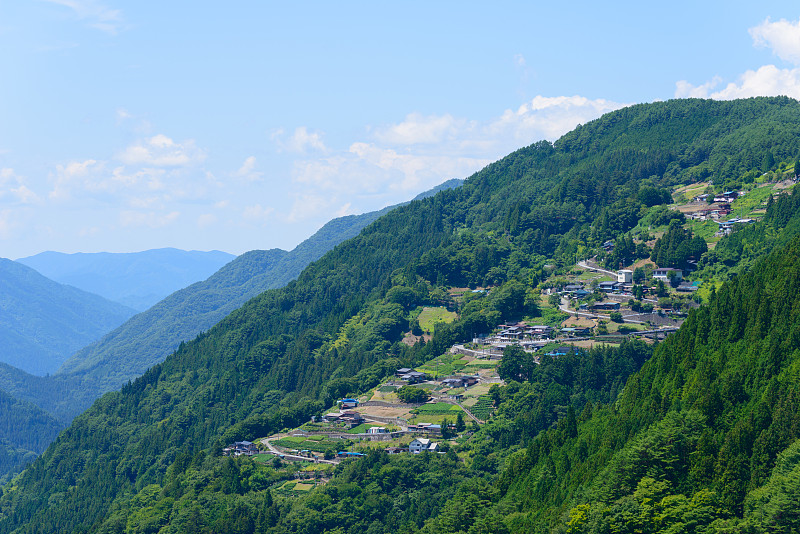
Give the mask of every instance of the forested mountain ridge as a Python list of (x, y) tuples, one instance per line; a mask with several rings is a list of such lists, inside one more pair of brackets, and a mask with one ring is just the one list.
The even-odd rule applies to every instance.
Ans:
[(13, 365), (34, 374), (41, 375), (54, 372), (73, 351), (99, 338), (135, 313), (132, 309), (71, 286), (63, 285), (48, 279), (29, 267), (13, 261), (0, 258), (0, 337), (3, 341), (0, 345), (0, 361)]
[[(278, 249), (264, 251), (251, 251), (236, 258), (203, 282), (198, 282), (167, 297), (146, 311), (136, 315), (98, 341), (81, 349), (70, 357), (57, 371), (57, 375), (85, 377), (97, 383), (95, 398), (107, 391), (117, 389), (124, 383), (139, 376), (147, 369), (175, 350), (180, 342), (191, 338), (212, 326), (228, 313), (250, 298), (268, 287), (263, 287), (265, 273), (273, 273), (273, 268), (288, 252)], [(75, 416), (88, 406), (76, 407)]]
[[(725, 102), (687, 100), (632, 106), (591, 122), (552, 144), (543, 141), (519, 150), (469, 178), (463, 187), (394, 210), (314, 263), (287, 287), (261, 294), (118, 393), (109, 393), (75, 421), (4, 493), (0, 501), (0, 532), (96, 531), (230, 532), (349, 531), (504, 532), (535, 526), (556, 526), (576, 496), (576, 482), (589, 478), (637, 430), (623, 425), (611, 444), (598, 439), (576, 448), (577, 460), (561, 447), (614, 409), (586, 404), (583, 410), (570, 410), (557, 427), (534, 438), (554, 406), (545, 402), (535, 412), (526, 408), (555, 390), (579, 404), (581, 399), (604, 403), (615, 390), (589, 394), (607, 372), (613, 378), (618, 361), (631, 361), (629, 371), (641, 363), (641, 355), (594, 355), (598, 365), (570, 387), (574, 368), (543, 365), (547, 387), (511, 384), (497, 394), (502, 419), (486, 428), (465, 466), (448, 455), (440, 459), (397, 460), (378, 455), (344, 468), (330, 490), (323, 488), (301, 501), (274, 500), (264, 481), (265, 472), (249, 463), (213, 458), (222, 443), (264, 435), (298, 424), (339, 396), (369, 389), (400, 364), (414, 364), (441, 353), (454, 341), (536, 309), (534, 288), (546, 274), (545, 264), (568, 265), (588, 249), (635, 226), (643, 207), (637, 196), (640, 186), (664, 187), (709, 177), (720, 183), (749, 169), (750, 160), (769, 149), (780, 159), (795, 157), (800, 129), (800, 106), (795, 100), (780, 98)], [(465, 305), (457, 322), (438, 329), (431, 343), (410, 347), (397, 342), (408, 325), (408, 307), (440, 298), (447, 285), (491, 284), (493, 291)], [(390, 503), (380, 496), (381, 488), (399, 492), (398, 499), (418, 487), (430, 488), (424, 500), (412, 502), (418, 515), (395, 527), (389, 525)], [(596, 447), (603, 451), (588, 463), (580, 456)], [(588, 467), (573, 472), (563, 458)], [(331, 507), (348, 515), (320, 514)], [(674, 404), (659, 397), (659, 410)], [(640, 409), (651, 409), (650, 395)]]
[[(316, 260), (340, 243), (355, 236), (365, 227), (398, 206), (390, 206), (381, 210), (333, 219), (289, 252), (279, 249), (249, 251), (236, 258), (207, 279), (175, 292), (146, 311), (135, 316), (100, 340), (78, 351), (59, 368), (55, 375), (79, 378), (87, 388), (94, 382), (92, 394), (98, 396), (142, 375), (146, 370), (172, 353), (182, 341), (187, 341), (211, 327), (232, 311), (263, 291), (283, 286), (298, 276), (309, 263)], [(431, 190), (419, 194), (417, 198), (425, 198), (439, 191), (461, 186), (461, 180), (450, 180)], [(75, 416), (86, 408), (87, 404), (76, 404), (73, 411)], [(94, 400), (90, 394), (87, 399)]]
[(80, 288), (140, 311), (145, 310), (177, 289), (206, 278), (234, 258), (232, 254), (219, 251), (188, 251), (171, 248), (162, 248), (129, 253), (110, 253), (106, 252), (69, 254), (51, 251), (16, 260), (35, 269), (53, 280)]

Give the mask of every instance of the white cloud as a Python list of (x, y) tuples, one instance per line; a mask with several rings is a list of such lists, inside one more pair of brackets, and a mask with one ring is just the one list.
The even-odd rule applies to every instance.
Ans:
[(721, 77), (715, 76), (703, 85), (695, 86), (685, 80), (676, 81), (676, 90), (674, 96), (677, 98), (709, 98), (710, 92), (723, 81)]
[(703, 85), (695, 86), (684, 80), (676, 83), (675, 98), (693, 97), (725, 100), (763, 96), (788, 96), (800, 100), (800, 68), (790, 69), (782, 69), (772, 65), (766, 65), (754, 70), (749, 70), (742, 74), (737, 81), (729, 83), (722, 89), (713, 91), (722, 81), (718, 76)]
[(543, 139), (555, 140), (578, 124), (594, 119), (607, 112), (624, 107), (624, 104), (602, 99), (592, 100), (578, 95), (553, 97), (537, 96), (514, 110), (508, 109), (498, 118), (484, 123), (462, 119), (457, 119), (449, 115), (436, 116), (408, 115), (403, 122), (374, 129), (374, 136), (377, 141), (391, 145), (437, 145), (436, 151), (449, 153), (458, 152), (466, 155), (481, 147), (488, 151), (495, 147), (496, 157), (521, 146)]
[(0, 171), (0, 187), (4, 187), (13, 180), (17, 181), (16, 174), (12, 168), (2, 168)]
[(367, 129), (367, 138), (350, 144), (346, 152), (339, 151), (316, 158), (309, 157), (295, 161), (292, 178), (295, 185), (295, 200), (288, 217), (290, 221), (319, 217), (323, 213), (333, 217), (341, 213), (372, 209), (403, 200), (454, 177), (466, 177), (513, 150), (544, 138), (554, 140), (574, 127), (624, 105), (606, 100), (593, 100), (578, 96), (560, 97), (538, 96), (514, 110), (509, 109), (493, 120), (482, 122), (445, 115), (408, 114), (402, 122)]
[(102, 31), (113, 35), (118, 32), (122, 24), (122, 16), (120, 10), (108, 8), (100, 2), (93, 0), (46, 0), (46, 1), (66, 7), (72, 10), (78, 18), (87, 22), (89, 26)]
[(40, 199), (38, 195), (34, 192), (24, 185), (20, 185), (19, 187), (11, 189), (11, 191), (18, 199), (20, 203), (27, 204), (32, 204), (39, 203)]
[(84, 226), (78, 232), (79, 237), (92, 237), (101, 234), (101, 228), (97, 226)]
[(303, 154), (312, 150), (323, 152), (328, 152), (328, 149), (322, 140), (322, 134), (319, 132), (309, 132), (305, 125), (295, 129), (294, 133), (286, 139), (284, 130), (280, 129), (273, 133), (271, 137), (282, 151)]
[(96, 191), (103, 188), (102, 181), (97, 178), (98, 174), (103, 168), (103, 164), (96, 161), (97, 160), (90, 159), (81, 162), (77, 161), (70, 162), (65, 165), (57, 164), (56, 171), (56, 175), (54, 187), (49, 194), (50, 198), (56, 200), (67, 200), (71, 198), (73, 190), (78, 189), (90, 191)]
[[(721, 89), (714, 91), (724, 81), (718, 75), (706, 83), (696, 86), (685, 80), (678, 81), (676, 85), (675, 96), (679, 98), (688, 97), (708, 98), (724, 100), (762, 96), (789, 96), (800, 100), (800, 68), (780, 68), (769, 63), (754, 70), (748, 70), (739, 76), (736, 82), (730, 82)], [(773, 23), (768, 18), (759, 25), (749, 29), (755, 47), (768, 47), (780, 58), (796, 65), (800, 64), (800, 21), (793, 23), (783, 19)]]
[(142, 165), (158, 167), (170, 167), (189, 166), (203, 162), (206, 156), (204, 152), (196, 147), (193, 140), (187, 140), (181, 143), (177, 143), (163, 134), (159, 134), (129, 146), (117, 158), (127, 165)]
[(716, 99), (729, 99), (744, 98), (756, 96), (776, 96), (783, 95), (795, 98), (800, 98), (800, 68), (790, 69), (780, 69), (773, 65), (765, 65), (754, 71), (750, 70), (741, 75), (739, 83), (730, 83), (722, 90), (712, 93), (710, 97)]
[(768, 17), (764, 22), (748, 30), (753, 39), (755, 47), (767, 47), (772, 49), (773, 53), (783, 60), (788, 61), (794, 64), (800, 64), (800, 20), (795, 23), (782, 19), (776, 22), (771, 22)]
[(603, 99), (592, 100), (578, 95), (570, 96), (547, 97), (538, 95), (529, 102), (522, 105), (515, 111), (507, 110), (500, 118), (489, 125), (488, 131), (492, 135), (513, 139), (520, 145), (526, 145), (541, 139), (555, 140), (582, 123), (595, 119), (606, 113), (628, 105)]
[(0, 200), (7, 202), (16, 202), (22, 204), (35, 204), (41, 201), (38, 195), (27, 186), (24, 178), (16, 174), (14, 170), (10, 168), (2, 168), (0, 171)]
[(246, 158), (242, 165), (234, 174), (238, 178), (251, 182), (253, 182), (261, 180), (263, 173), (261, 172), (255, 171), (256, 160), (255, 156), (251, 156)]
[(415, 113), (408, 115), (403, 122), (377, 129), (374, 134), (377, 140), (383, 143), (404, 145), (427, 144), (437, 144), (452, 138), (469, 126), (465, 120), (457, 120), (450, 115), (434, 116), (425, 116)]

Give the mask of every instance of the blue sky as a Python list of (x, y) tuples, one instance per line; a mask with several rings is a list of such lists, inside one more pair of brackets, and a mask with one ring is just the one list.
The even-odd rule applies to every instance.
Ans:
[(543, 138), (552, 140), (581, 123), (628, 104), (688, 96), (723, 98), (784, 94), (800, 99), (800, 10), (795, 2), (732, 3), (679, 1), (652, 7), (640, 2), (492, 2), (404, 2), (248, 2), (72, 0), (0, 1), (0, 257), (18, 258), (47, 250), (69, 252), (134, 251), (167, 246), (238, 253), (257, 248), (291, 248), (333, 217), (374, 210), (402, 201), (452, 177), (462, 178), (514, 150)]

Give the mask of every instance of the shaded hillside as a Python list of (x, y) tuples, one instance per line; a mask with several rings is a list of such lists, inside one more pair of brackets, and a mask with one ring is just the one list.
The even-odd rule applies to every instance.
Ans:
[(42, 375), (53, 372), (76, 350), (92, 342), (119, 325), (135, 312), (131, 309), (93, 294), (52, 281), (27, 266), (5, 259), (0, 260), (0, 360), (34, 374)]
[(68, 254), (49, 251), (16, 260), (21, 263), (60, 283), (67, 284), (104, 297), (139, 311), (145, 310), (171, 293), (197, 281), (205, 279), (236, 256), (218, 251), (185, 251), (172, 248), (164, 248), (132, 253), (82, 253)]
[(5, 474), (14, 472), (35, 459), (56, 437), (61, 430), (65, 427), (64, 423), (30, 403), (18, 400), (0, 390), (0, 452), (0, 473)]
[(66, 425), (75, 417), (75, 405), (89, 405), (96, 397), (89, 383), (78, 377), (70, 377), (61, 375), (39, 376), (32, 375), (8, 364), (0, 363), (0, 390), (19, 400), (32, 404), (54, 417)]
[[(582, 503), (588, 494), (575, 488), (595, 476), (631, 436), (672, 408), (675, 398), (665, 399), (640, 378), (632, 378), (622, 393), (634, 416), (608, 428), (599, 424), (622, 413), (588, 404), (580, 412), (569, 408), (554, 428), (523, 444), (526, 425), (547, 424), (556, 406), (536, 400), (544, 395), (573, 402), (579, 384), (593, 384), (597, 391), (584, 398), (605, 402), (640, 356), (608, 357), (609, 364), (571, 368), (587, 375), (573, 381), (564, 375), (529, 390), (513, 384), (497, 400), (510, 416), (487, 429), (479, 449), (467, 451), (475, 476), (465, 476), (456, 453), (408, 461), (377, 454), (341, 470), (330, 490), (316, 489), (297, 508), (290, 498), (275, 499), (269, 488), (269, 472), (247, 460), (217, 459), (222, 444), (258, 437), (298, 425), (342, 395), (367, 391), (400, 365), (417, 365), (474, 333), (537, 311), (535, 288), (554, 266), (572, 264), (576, 257), (635, 226), (643, 209), (637, 193), (641, 186), (667, 187), (710, 176), (721, 182), (749, 168), (749, 161), (768, 148), (780, 159), (795, 157), (800, 130), (800, 104), (787, 98), (724, 102), (689, 100), (633, 106), (592, 121), (554, 143), (542, 142), (521, 149), (470, 177), (463, 187), (391, 211), (305, 269), (299, 277), (284, 288), (263, 292), (119, 392), (107, 394), (83, 414), (0, 497), (0, 532), (119, 532), (139, 530), (181, 532), (388, 532), (424, 530), (434, 532), (484, 532), (532, 531), (557, 524), (573, 502)], [(699, 458), (726, 458), (718, 475), (714, 465), (699, 465), (696, 479), (722, 483), (753, 472), (739, 449), (726, 457), (725, 442), (749, 447), (751, 434), (737, 427), (736, 403), (727, 411), (726, 395), (759, 391), (746, 381), (715, 384), (717, 365), (742, 360), (720, 352), (699, 372), (680, 374), (681, 362), (702, 361), (703, 344), (683, 344), (697, 333), (678, 336), (676, 358), (647, 368), (682, 380), (690, 374), (710, 388), (685, 389), (687, 407), (696, 401), (702, 417), (717, 416), (713, 424), (725, 424)], [(438, 326), (431, 342), (410, 347), (398, 341), (409, 326), (410, 308), (446, 299), (448, 287), (489, 282), (493, 290), (466, 303), (455, 323)], [(745, 293), (718, 306), (720, 329), (728, 312), (742, 311), (710, 340), (738, 339), (749, 331), (747, 309), (768, 319), (769, 328), (792, 316), (760, 309), (756, 295)], [(418, 505), (417, 523), (391, 525), (391, 505), (382, 494), (397, 487), (398, 509)], [(764, 459), (753, 464), (761, 472), (770, 467), (770, 455), (792, 434), (776, 432)], [(742, 489), (733, 484), (720, 503), (734, 511)], [(424, 500), (411, 502), (409, 488), (420, 482), (430, 488)], [(640, 472), (623, 463), (618, 472), (634, 480)], [(788, 304), (795, 298), (793, 284), (789, 293), (769, 287)], [(691, 416), (669, 427), (698, 428)], [(793, 322), (774, 333), (793, 335)], [(568, 373), (568, 367), (547, 366), (555, 373)], [(328, 506), (340, 515), (321, 515)], [(626, 495), (626, 485), (611, 495)], [(614, 386), (603, 389), (602, 376)], [(592, 432), (586, 421), (599, 421)]]

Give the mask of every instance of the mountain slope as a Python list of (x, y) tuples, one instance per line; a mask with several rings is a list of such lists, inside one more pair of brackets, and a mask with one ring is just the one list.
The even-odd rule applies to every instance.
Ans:
[(130, 317), (134, 312), (129, 308), (73, 287), (60, 284), (46, 278), (31, 268), (7, 259), (0, 259), (0, 337), (3, 341), (0, 347), (0, 361), (7, 363), (34, 374), (44, 375), (55, 371), (68, 356), (80, 347), (92, 342)]
[[(280, 287), (297, 277), (305, 267), (342, 242), (355, 236), (366, 226), (396, 207), (391, 206), (378, 211), (336, 218), (328, 222), (313, 235), (289, 252), (278, 249), (248, 252), (238, 257), (207, 279), (175, 292), (146, 311), (137, 315), (95, 343), (83, 348), (66, 361), (58, 371), (59, 375), (72, 376), (96, 383), (95, 395), (118, 388), (124, 383), (141, 375), (148, 368), (161, 361), (177, 348), (182, 341), (187, 341), (209, 328), (254, 296), (268, 289)], [(453, 179), (417, 196), (419, 200), (440, 191), (460, 186), (462, 181)], [(77, 414), (88, 406), (75, 406)]]
[(63, 428), (65, 424), (32, 404), (14, 398), (5, 392), (0, 390), (0, 451), (0, 474), (12, 473), (31, 461), (45, 450)]
[(68, 254), (50, 251), (16, 260), (21, 263), (60, 283), (71, 285), (140, 311), (145, 310), (174, 291), (206, 278), (236, 256), (218, 251), (203, 252), (199, 251), (185, 251), (172, 248), (165, 248), (132, 253), (84, 253)]
[[(639, 186), (689, 183), (703, 173), (722, 183), (748, 166), (747, 161), (768, 146), (778, 160), (795, 156), (800, 128), (800, 105), (791, 99), (754, 99), (740, 102), (676, 101), (637, 106), (611, 113), (576, 130), (553, 144), (541, 142), (516, 152), (469, 178), (463, 187), (393, 210), (310, 266), (287, 287), (262, 293), (118, 393), (108, 393), (83, 414), (5, 491), (0, 501), (0, 532), (121, 531), (147, 527), (152, 531), (198, 531), (197, 525), (218, 532), (282, 530), (277, 521), (292, 515), (291, 501), (276, 502), (253, 463), (214, 459), (223, 443), (260, 436), (294, 426), (342, 395), (368, 390), (400, 364), (413, 365), (443, 352), (451, 343), (525, 313), (531, 293), (545, 274), (544, 265), (571, 265), (581, 247), (597, 245), (635, 225), (642, 206), (635, 201)], [(508, 532), (506, 524), (553, 524), (574, 496), (569, 485), (587, 478), (636, 430), (624, 420), (615, 442), (604, 441), (602, 433), (585, 434), (587, 445), (600, 452), (589, 464), (581, 457), (586, 449), (574, 441), (578, 418), (568, 416), (533, 449), (517, 452), (495, 488), (497, 466), (486, 465), (482, 479), (460, 488), (459, 500), (448, 507), (447, 494), (432, 495), (422, 505), (431, 519), (446, 511), (453, 522), (424, 527), (432, 533), (471, 529), (470, 514), (485, 509), (496, 512), (474, 523), (486, 532)], [(340, 491), (312, 493), (303, 512), (321, 523), (304, 522), (302, 515), (292, 524), (336, 532), (338, 517), (320, 518), (317, 509), (342, 502), (341, 512), (365, 514), (371, 532), (383, 532), (387, 501), (378, 495), (383, 484), (412, 482), (399, 464), (379, 455), (342, 472)], [(457, 322), (438, 328), (432, 342), (409, 347), (397, 342), (409, 324), (405, 306), (446, 298), (446, 287), (489, 280), (494, 290), (466, 305)], [(217, 487), (221, 495), (237, 495), (236, 501), (204, 500), (181, 509), (174, 497)], [(512, 441), (524, 419), (487, 438), (487, 448), (519, 450), (521, 443)], [(638, 418), (629, 420), (643, 428), (656, 408), (654, 393), (637, 399)], [(573, 471), (556, 453), (565, 439), (575, 444), (572, 464), (586, 467)], [(363, 480), (372, 493), (356, 503), (345, 499), (358, 493), (353, 480)], [(549, 495), (561, 508), (529, 506), (540, 495)], [(373, 466), (378, 473), (373, 480), (361, 475)], [(595, 408), (588, 406), (580, 418), (587, 421)], [(458, 470), (458, 457), (446, 469)], [(407, 467), (422, 470), (423, 460)], [(523, 463), (530, 453), (534, 466)], [(529, 474), (525, 484), (512, 485)], [(361, 521), (353, 531), (364, 532)]]
[(89, 384), (80, 378), (55, 375), (43, 376), (36, 376), (4, 363), (0, 363), (0, 390), (19, 400), (32, 404), (59, 420), (66, 426), (75, 415), (74, 405), (90, 405), (96, 397)]
[[(96, 342), (83, 348), (68, 359), (58, 371), (59, 375), (75, 375), (96, 382), (94, 396), (116, 389), (129, 380), (141, 375), (145, 370), (161, 360), (176, 349), (180, 342), (191, 338), (212, 326), (231, 311), (253, 296), (267, 288), (260, 285), (265, 271), (269, 272), (287, 252), (278, 249), (269, 251), (253, 251), (242, 255), (220, 269), (207, 280), (193, 284), (170, 295), (144, 312), (138, 314)], [(77, 414), (87, 406), (76, 408)]]
[[(631, 378), (616, 403), (591, 412), (569, 433), (564, 426), (540, 435), (512, 458), (499, 484), (503, 495), (496, 506), (513, 503), (519, 512), (507, 519), (511, 530), (545, 531), (564, 528), (572, 532), (794, 532), (800, 525), (795, 515), (790, 515), (791, 501), (752, 503), (766, 496), (761, 488), (769, 483), (780, 454), (800, 438), (800, 416), (796, 409), (800, 392), (800, 240), (798, 237), (722, 287), (708, 306), (693, 312), (680, 331), (661, 344), (639, 373)], [(783, 493), (784, 498), (796, 499), (796, 486), (773, 487), (768, 497)], [(761, 513), (771, 507), (773, 524), (766, 524)]]

